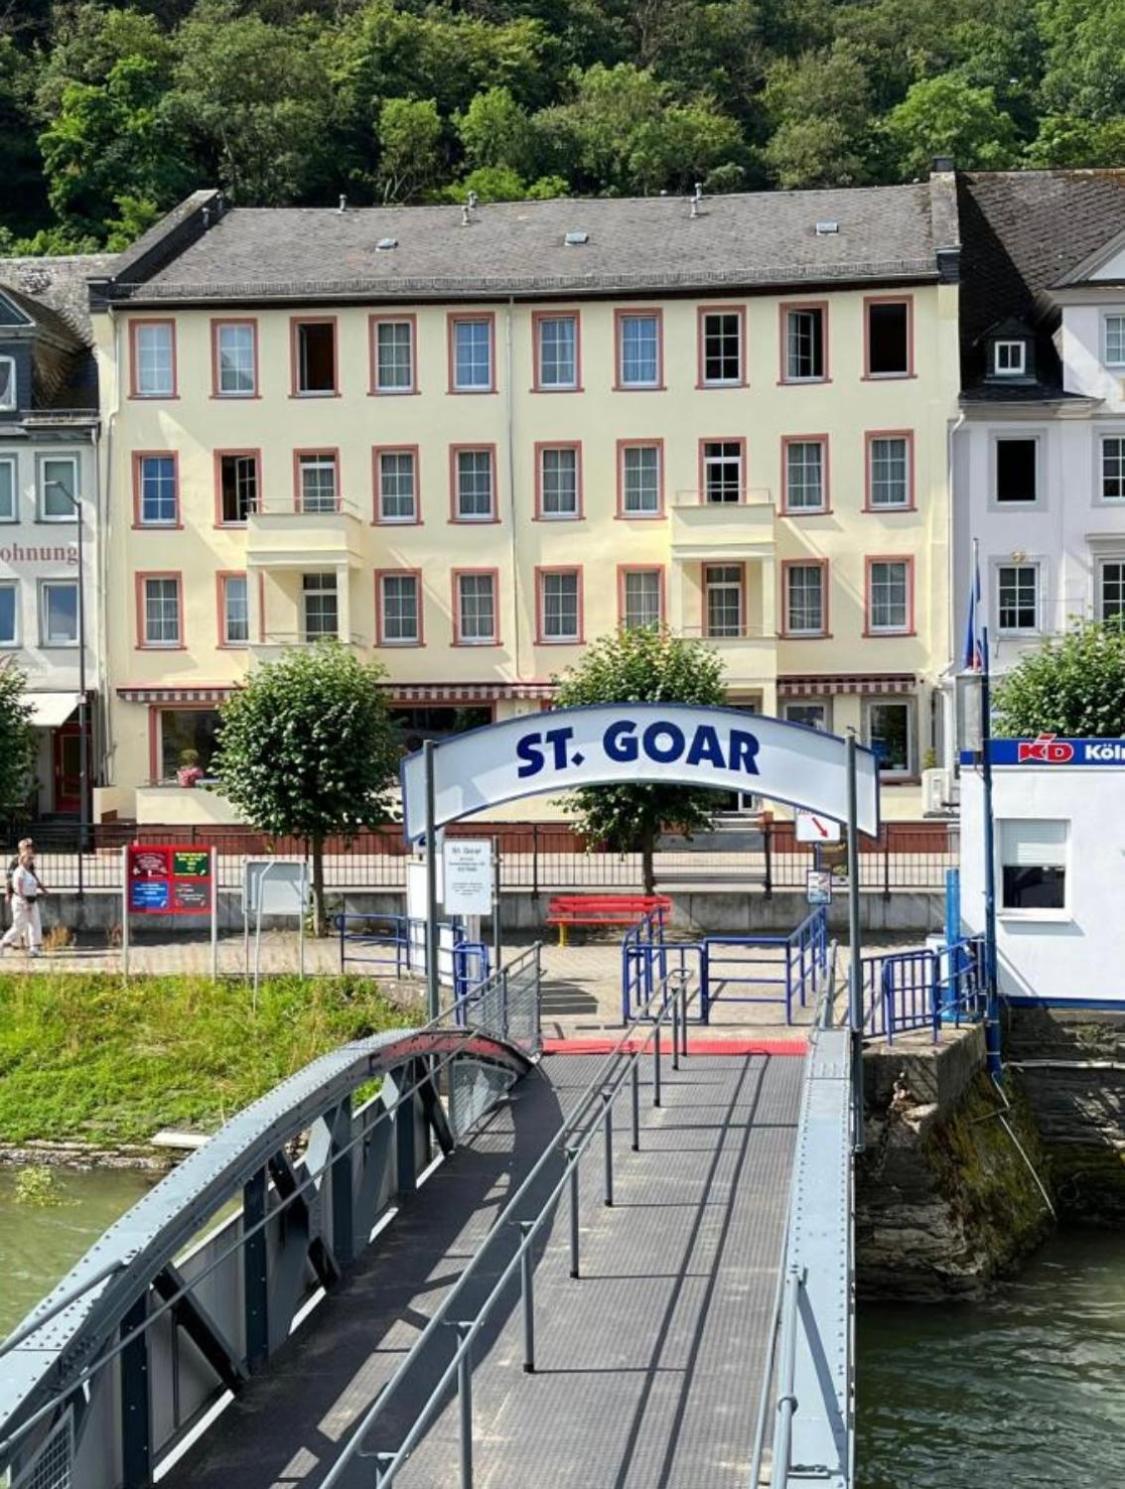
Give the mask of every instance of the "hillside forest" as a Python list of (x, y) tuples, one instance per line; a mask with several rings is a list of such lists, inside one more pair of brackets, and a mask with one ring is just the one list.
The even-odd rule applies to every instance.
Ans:
[(949, 154), (964, 168), (1124, 165), (1125, 161), (1125, 0), (750, 0), (142, 0), (116, 5), (89, 0), (0, 0), (0, 254), (120, 249), (190, 189), (218, 184), (240, 204), (320, 204), (462, 200), (470, 189), (483, 201), (574, 194), (688, 192), (698, 180), (706, 192), (893, 182), (924, 175), (934, 154)]

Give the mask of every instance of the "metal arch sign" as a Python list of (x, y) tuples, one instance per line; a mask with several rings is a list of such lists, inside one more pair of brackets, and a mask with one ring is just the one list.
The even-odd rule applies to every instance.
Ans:
[[(449, 738), (433, 747), (435, 827), (517, 799), (605, 784), (671, 784), (756, 793), (841, 821), (848, 819), (846, 741), (803, 726), (735, 710), (654, 703), (605, 704), (518, 717)], [(426, 833), (424, 755), (420, 750), (404, 759), (401, 770), (405, 836), (414, 843)], [(870, 836), (879, 832), (877, 759), (869, 749), (857, 748), (857, 828)]]

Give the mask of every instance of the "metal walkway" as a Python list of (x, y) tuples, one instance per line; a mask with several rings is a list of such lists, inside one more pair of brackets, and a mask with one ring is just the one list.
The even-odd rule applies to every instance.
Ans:
[[(581, 1278), (569, 1277), (569, 1237), (564, 1204), (543, 1236), (535, 1270), (536, 1373), (524, 1373), (519, 1285), (510, 1288), (499, 1327), (480, 1343), (473, 1379), (476, 1482), (483, 1486), (525, 1486), (548, 1479), (559, 1489), (746, 1489), (761, 1366), (770, 1327), (802, 1077), (802, 1059), (734, 1055), (688, 1057), (676, 1073), (664, 1058), (662, 1107), (652, 1109), (643, 1090), (640, 1153), (631, 1153), (628, 1127), (615, 1131), (614, 1205), (604, 1206), (602, 1166), (592, 1161), (581, 1168)], [(361, 1414), (488, 1231), (498, 1207), (545, 1145), (598, 1063), (593, 1057), (553, 1057), (518, 1086), (481, 1135), (442, 1165), (397, 1218), (382, 1247), (319, 1309), (315, 1327), (292, 1339), (290, 1355), (248, 1386), (198, 1450), (164, 1481), (174, 1489), (311, 1489), (322, 1484)], [(396, 1481), (404, 1489), (436, 1489), (459, 1482), (459, 1416), (452, 1399)], [(395, 1444), (452, 1354), (453, 1336), (379, 1426), (383, 1445)], [(510, 1232), (495, 1239), (492, 1256), (463, 1300), (469, 1313), (501, 1272), (519, 1237)], [(376, 1483), (372, 1460), (355, 1459), (340, 1482), (349, 1487)]]

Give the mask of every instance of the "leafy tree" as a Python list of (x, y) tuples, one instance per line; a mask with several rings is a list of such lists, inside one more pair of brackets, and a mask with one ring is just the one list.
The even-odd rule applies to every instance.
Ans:
[(31, 723), (32, 705), (26, 700), (27, 675), (8, 659), (0, 667), (0, 810), (11, 813), (21, 808), (25, 803), (32, 784), (32, 773), (35, 756), (35, 731)]
[(381, 149), (379, 175), (384, 201), (409, 201), (422, 195), (437, 179), (441, 165), (442, 126), (435, 101), (392, 98), (384, 104), (379, 114), (378, 135)]
[(560, 176), (543, 176), (529, 183), (507, 166), (485, 166), (472, 171), (460, 181), (446, 188), (442, 194), (444, 200), (460, 204), (465, 202), (470, 191), (474, 192), (481, 203), (491, 202), (552, 199), (568, 194), (567, 181)]
[(1037, 167), (1109, 167), (1125, 165), (1125, 116), (1097, 122), (1068, 115), (1050, 115), (1040, 121), (1038, 135), (1027, 148), (1025, 155), (1026, 165)]
[(1125, 68), (1121, 67), (1125, 51), (1125, 0), (1111, 0), (1095, 5), (1086, 0), (1056, 0), (1043, 6), (1043, 32), (1048, 43), (1047, 64), (1042, 85), (1042, 98), (1052, 112), (1067, 113), (1102, 121), (1125, 114)]
[(1125, 627), (1118, 621), (1104, 622), (1084, 621), (1061, 638), (1048, 640), (1040, 649), (1024, 656), (995, 689), (993, 727), (996, 734), (1009, 737), (1033, 736), (1045, 731), (1072, 737), (1125, 737)]
[[(652, 626), (601, 637), (588, 647), (583, 660), (559, 679), (556, 701), (560, 708), (610, 702), (673, 702), (717, 707), (726, 701), (722, 661), (702, 643), (680, 639)], [(670, 785), (619, 785), (582, 788), (568, 795), (561, 804), (576, 818), (582, 836), (591, 843), (604, 843), (615, 851), (641, 851), (645, 894), (654, 892), (654, 848), (661, 830), (670, 829), (686, 835), (710, 828), (717, 796), (710, 790)]]
[(254, 668), (245, 684), (222, 706), (218, 753), (211, 764), (222, 791), (254, 827), (271, 835), (303, 837), (312, 856), (314, 897), (318, 930), (325, 924), (323, 852), (327, 835), (348, 833), (387, 818), (400, 752), (379, 684), (386, 672), (376, 663), (364, 663), (335, 641), (322, 641), (309, 648), (294, 649), (276, 661)]
[(795, 61), (781, 61), (770, 70), (763, 97), (765, 107), (776, 128), (764, 151), (764, 158), (778, 184), (785, 189), (856, 184), (870, 179), (865, 157), (870, 129), (870, 86), (867, 72), (855, 48), (846, 42), (837, 42), (830, 50), (806, 53)]
[(1018, 149), (1017, 131), (1010, 117), (998, 109), (992, 89), (975, 87), (954, 74), (922, 80), (912, 86), (904, 100), (887, 115), (884, 127), (901, 174), (907, 177), (927, 174), (934, 154), (950, 154), (961, 168), (1002, 169), (1013, 163)]
[(536, 159), (536, 143), (530, 117), (506, 87), (494, 87), (475, 96), (464, 113), (454, 117), (468, 166), (472, 169), (483, 167), (505, 167), (524, 177), (534, 174)]

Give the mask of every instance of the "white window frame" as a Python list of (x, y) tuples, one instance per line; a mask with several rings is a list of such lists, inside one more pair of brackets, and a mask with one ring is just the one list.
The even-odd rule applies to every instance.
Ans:
[[(788, 440), (784, 446), (785, 471), (784, 514), (815, 514), (828, 512), (827, 470), (828, 466), (827, 444), (824, 439), (806, 439), (794, 438)], [(818, 450), (819, 490), (819, 499), (815, 504), (807, 502), (794, 502), (791, 475), (793, 452), (797, 450), (814, 449)]]
[[(715, 309), (702, 312), (702, 346), (700, 350), (700, 378), (702, 386), (709, 388), (737, 387), (743, 385), (745, 359), (744, 330), (745, 318), (742, 312), (736, 309), (727, 310)], [(737, 342), (738, 370), (735, 377), (709, 378), (707, 372), (709, 321), (733, 318), (737, 326), (736, 338)], [(720, 340), (720, 348), (717, 354), (719, 361), (723, 359), (725, 353), (721, 343), (726, 340), (725, 333), (717, 328), (714, 334)]]
[(0, 648), (5, 650), (18, 649), (21, 645), (21, 635), (22, 631), (21, 620), (21, 582), (17, 579), (0, 581), (0, 591), (12, 590), (13, 594), (13, 634), (11, 640), (5, 640), (0, 636)]
[[(339, 583), (336, 571), (310, 571), (301, 574), (301, 639), (305, 644), (340, 636)], [(331, 595), (334, 601), (334, 625), (332, 629), (311, 631), (308, 624), (310, 596)], [(307, 584), (310, 579), (317, 580), (315, 585)]]
[[(421, 589), (419, 576), (412, 572), (397, 573), (384, 573), (379, 576), (379, 592), (380, 620), (379, 627), (380, 645), (390, 647), (411, 647), (420, 645), (422, 641), (421, 610)], [(409, 635), (389, 636), (388, 631), (388, 587), (390, 583), (401, 584), (408, 583), (413, 589), (413, 633)]]
[[(910, 510), (914, 506), (912, 484), (912, 438), (905, 434), (871, 434), (868, 439), (867, 481), (868, 489), (866, 494), (867, 508), (874, 512)], [(903, 466), (902, 499), (891, 502), (876, 500), (876, 447), (880, 444), (901, 444)]]
[[(538, 516), (545, 521), (572, 521), (581, 518), (580, 469), (578, 446), (562, 444), (554, 445), (547, 444), (539, 448), (539, 509)], [(565, 456), (571, 460), (572, 484), (568, 494), (572, 499), (572, 506), (568, 509), (550, 510), (547, 505), (548, 493), (547, 456)], [(556, 473), (561, 471), (562, 462), (556, 462)], [(561, 487), (554, 495), (561, 492)]]
[(0, 509), (0, 525), (19, 523), (20, 516), (19, 461), (15, 455), (0, 456), (0, 470), (9, 470), (11, 482), (10, 488), (11, 500), (10, 514), (6, 514)]
[[(744, 563), (716, 561), (704, 563), (702, 572), (703, 620), (702, 631), (705, 639), (737, 639), (746, 635), (746, 586), (747, 578)], [(711, 619), (711, 595), (733, 592), (737, 595), (737, 620), (735, 629), (712, 630)], [(728, 569), (735, 571), (736, 577), (713, 580), (710, 576), (714, 571)]]
[[(786, 306), (785, 315), (784, 382), (789, 383), (819, 383), (827, 380), (827, 310), (822, 306), (808, 305)], [(797, 373), (793, 371), (792, 320), (800, 316), (814, 316), (818, 318), (820, 331), (820, 353), (821, 371), (812, 373)]]
[[(157, 321), (138, 321), (133, 324), (130, 350), (135, 359), (135, 365), (132, 371), (133, 381), (133, 396), (140, 398), (173, 398), (176, 393), (176, 328), (173, 322), (161, 320)], [(142, 352), (142, 341), (146, 334), (158, 334), (167, 338), (168, 360), (168, 381), (155, 386), (145, 386), (145, 358)]]
[[(215, 350), (217, 381), (216, 396), (229, 399), (255, 398), (258, 394), (257, 339), (255, 323), (251, 321), (225, 321), (216, 326), (216, 345)], [(224, 386), (223, 340), (225, 333), (245, 333), (249, 338), (249, 368), (250, 386), (246, 388), (228, 388)], [(241, 352), (233, 369), (236, 375), (243, 370), (240, 359)]]
[(0, 373), (7, 372), (6, 380), (0, 377), (0, 390), (7, 389), (7, 396), (0, 397), (0, 411), (9, 412), (18, 409), (18, 380), (17, 363), (15, 357), (3, 354), (0, 358)]
[[(241, 647), (249, 645), (250, 628), (249, 584), (247, 573), (240, 574), (226, 574), (222, 576), (222, 612), (223, 630), (222, 641), (224, 646), (233, 647)], [(232, 582), (243, 586), (246, 637), (231, 637), (230, 591)]]
[[(142, 582), (140, 601), (142, 607), (141, 632), (144, 649), (177, 649), (182, 647), (184, 643), (183, 587), (182, 579), (166, 574), (145, 575)], [(176, 634), (174, 638), (154, 639), (149, 632), (149, 586), (156, 583), (172, 585), (176, 603)]]
[[(497, 520), (497, 492), (495, 451), (490, 447), (482, 446), (462, 446), (455, 451), (454, 462), (455, 483), (454, 504), (454, 520), (459, 523), (491, 523)], [(484, 456), (487, 460), (489, 505), (486, 512), (467, 512), (463, 510), (462, 461), (464, 456)]]
[(918, 749), (917, 728), (917, 713), (914, 698), (886, 696), (863, 699), (862, 719), (863, 743), (871, 748), (871, 718), (873, 710), (880, 707), (904, 707), (907, 713), (907, 768), (903, 770), (878, 770), (879, 779), (883, 781), (908, 780), (918, 775), (916, 766)]
[[(994, 559), (991, 564), (993, 617), (997, 637), (1032, 636), (1040, 634), (1042, 630), (1043, 604), (1043, 566), (1040, 560), (1025, 558), (1017, 561), (1010, 559)], [(1035, 624), (1031, 627), (1008, 627), (1001, 624), (1001, 603), (1000, 588), (1001, 574), (1004, 569), (1030, 570), (1034, 573), (1035, 593)]]
[[(378, 485), (379, 523), (386, 525), (416, 525), (419, 521), (418, 462), (416, 451), (412, 449), (396, 448), (378, 450)], [(384, 461), (409, 462), (410, 482), (410, 507), (408, 513), (389, 513), (386, 506), (387, 493)], [(392, 494), (397, 502), (403, 499), (403, 492), (396, 492)]]
[[(1019, 429), (1010, 428), (990, 431), (989, 444), (989, 469), (988, 510), (1001, 513), (1012, 512), (1041, 511), (1047, 507), (1045, 476), (1046, 470), (1045, 447), (1045, 432), (1040, 429)], [(998, 494), (999, 444), (1024, 440), (1035, 444), (1035, 479), (1036, 493), (1034, 499), (1017, 501), (999, 501)]]
[[(662, 357), (662, 335), (661, 316), (655, 311), (634, 311), (620, 314), (618, 318), (618, 386), (622, 389), (657, 389), (661, 387), (663, 378)], [(629, 377), (627, 371), (626, 327), (631, 323), (651, 323), (653, 331), (653, 374), (651, 378)]]
[[(827, 566), (823, 563), (811, 560), (798, 560), (786, 565), (784, 572), (783, 592), (784, 618), (784, 635), (794, 637), (820, 637), (826, 635), (827, 607), (826, 578)], [(818, 576), (820, 617), (818, 626), (813, 627), (794, 627), (791, 603), (790, 581), (795, 571), (800, 570), (815, 570)]]
[[(624, 445), (620, 448), (621, 514), (630, 518), (655, 519), (663, 516), (663, 448), (658, 442), (635, 441)], [(655, 482), (655, 505), (651, 506), (630, 505), (629, 458), (632, 454), (642, 454), (654, 456)], [(635, 488), (633, 494), (644, 494), (640, 488)]]
[[(455, 392), (486, 393), (493, 391), (495, 384), (495, 370), (494, 323), (492, 319), (475, 316), (453, 317), (451, 371), (452, 388)], [(478, 328), (484, 332), (487, 350), (486, 375), (484, 381), (462, 382), (460, 378), (460, 357), (459, 338), (461, 330), (466, 327)]]
[[(1026, 376), (1026, 358), (1027, 346), (1024, 340), (997, 340), (993, 345), (993, 375), (1000, 378)], [(1010, 359), (1007, 365), (1001, 365), (1001, 353)]]
[[(456, 639), (459, 646), (494, 646), (498, 643), (499, 622), (497, 602), (497, 575), (491, 572), (459, 572), (456, 576)], [(465, 599), (464, 584), (467, 579), (479, 584), (486, 580), (490, 598), (492, 625), (489, 634), (468, 635), (465, 628)], [(479, 595), (474, 599), (479, 601)]]
[[(36, 463), (36, 488), (37, 504), (36, 521), (47, 524), (75, 524), (78, 519), (78, 504), (81, 500), (80, 473), (80, 463), (77, 456), (64, 454), (39, 454)], [(65, 464), (71, 466), (74, 504), (68, 503), (65, 513), (47, 513), (47, 480), (46, 473), (48, 465)]]
[[(579, 387), (579, 325), (576, 311), (538, 316), (535, 321), (536, 389), (542, 391), (576, 391)], [(549, 377), (546, 353), (548, 339), (545, 335), (546, 328), (551, 328), (553, 337), (557, 332), (559, 338), (553, 342), (553, 360)], [(561, 334), (568, 327), (568, 337)]]
[[(331, 398), (339, 395), (339, 328), (335, 319), (324, 319), (311, 316), (296, 322), (295, 337), (295, 354), (296, 360), (294, 396), (304, 399)], [(309, 374), (306, 333), (311, 330), (330, 332), (332, 339), (333, 362), (332, 387), (314, 388), (304, 386)]]
[[(77, 649), (79, 642), (80, 624), (79, 603), (80, 599), (78, 580), (55, 577), (39, 580), (39, 622), (40, 646), (44, 649)], [(47, 623), (48, 605), (48, 596), (52, 590), (71, 589), (74, 594), (75, 633), (72, 640), (52, 640), (49, 635)]]
[[(1012, 817), (997, 819), (995, 825), (995, 853), (1000, 868), (998, 891), (998, 916), (1001, 920), (1028, 921), (1068, 921), (1073, 918), (1070, 907), (1072, 879), (1070, 820), (1063, 818), (1044, 818)], [(1005, 902), (1005, 867), (1028, 867), (1053, 868), (1061, 867), (1063, 872), (1063, 903), (1061, 907), (1036, 907), (1008, 906)], [(1021, 826), (1041, 827), (1049, 824), (1063, 827), (1061, 853), (1048, 851), (1048, 860), (1036, 865), (1020, 865), (1009, 857), (1011, 838), (1017, 836), (1016, 830)]]
[[(782, 705), (782, 716), (784, 720), (808, 728), (814, 728), (821, 732), (831, 733), (831, 721), (832, 711), (830, 698), (811, 698), (809, 699), (797, 699), (784, 701)], [(810, 724), (794, 716), (800, 711), (807, 709), (819, 709), (821, 714), (821, 722), (818, 726)]]
[[(298, 492), (299, 502), (298, 511), (303, 514), (324, 515), (342, 509), (339, 482), (339, 460), (334, 454), (309, 452), (298, 455)], [(323, 497), (318, 488), (315, 505), (309, 505), (305, 474), (311, 475), (326, 470), (332, 470), (332, 502), (330, 506), (322, 505)]]
[[(708, 506), (729, 506), (743, 503), (745, 499), (745, 445), (739, 438), (706, 440), (702, 442), (702, 460), (704, 487), (700, 495), (701, 503)], [(719, 484), (723, 486), (722, 471), (732, 465), (737, 465), (736, 498), (732, 501), (712, 498), (709, 494), (711, 474), (719, 476)], [(725, 450), (731, 446), (735, 453), (708, 453), (720, 449)]]
[[(906, 636), (911, 634), (912, 589), (914, 578), (910, 557), (880, 557), (871, 560), (867, 565), (866, 583), (867, 593), (867, 606), (866, 627), (868, 634), (874, 636)], [(904, 585), (904, 600), (903, 619), (901, 624), (876, 624), (875, 613), (874, 569), (876, 565), (899, 566), (903, 569)]]
[[(582, 574), (578, 568), (567, 568), (547, 571), (539, 574), (539, 609), (541, 632), (539, 639), (540, 644), (554, 645), (579, 644), (582, 633)], [(548, 615), (547, 598), (548, 580), (572, 580), (574, 585), (574, 631), (553, 632), (548, 629)]]
[[(174, 454), (149, 451), (137, 457), (137, 525), (149, 528), (173, 528), (179, 525), (179, 497), (177, 477), (177, 463)], [(145, 518), (145, 468), (146, 462), (155, 460), (170, 461), (172, 468), (173, 513), (170, 518)]]
[[(1102, 312), (1102, 333), (1101, 340), (1104, 366), (1115, 369), (1125, 367), (1125, 310), (1113, 310)], [(1111, 361), (1110, 352), (1110, 322), (1118, 323), (1115, 336), (1119, 341), (1119, 355)]]
[(1105, 610), (1105, 590), (1104, 571), (1106, 566), (1111, 564), (1116, 565), (1121, 569), (1122, 607), (1120, 615), (1125, 625), (1125, 549), (1119, 552), (1109, 552), (1097, 554), (1094, 561), (1095, 585), (1095, 602), (1094, 609), (1097, 619), (1103, 622), (1108, 619)]
[[(417, 392), (415, 361), (415, 321), (406, 318), (380, 317), (373, 322), (373, 372), (375, 393), (387, 396), (399, 396)], [(406, 384), (384, 383), (382, 376), (382, 359), (381, 334), (385, 327), (397, 331), (403, 328), (406, 332), (407, 358), (406, 367), (408, 378)], [(391, 362), (394, 363), (396, 348), (392, 348)]]
[[(1099, 433), (1096, 443), (1095, 468), (1095, 503), (1115, 508), (1125, 507), (1125, 430), (1113, 430)], [(1121, 494), (1117, 496), (1106, 495), (1106, 486), (1105, 458), (1106, 445), (1111, 439), (1118, 444), (1117, 460), (1119, 467), (1118, 479), (1122, 487)]]
[[(641, 568), (637, 567), (627, 569), (622, 575), (621, 606), (621, 626), (626, 629), (639, 629), (654, 626), (658, 627), (663, 624), (664, 574), (659, 566)], [(655, 615), (646, 619), (631, 619), (629, 612), (629, 591), (630, 581), (641, 579), (649, 581), (655, 580)]]

